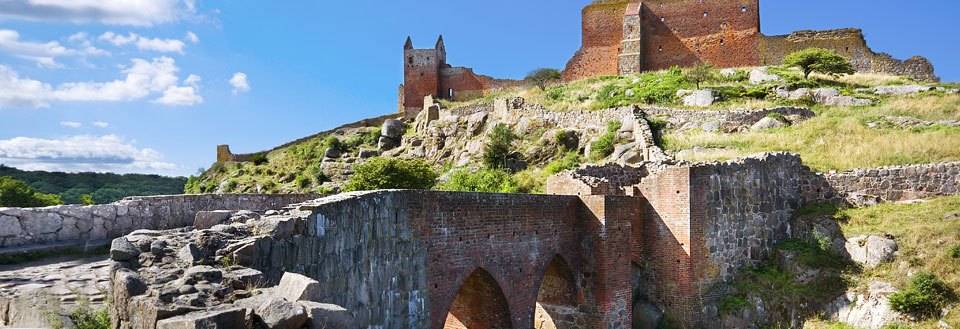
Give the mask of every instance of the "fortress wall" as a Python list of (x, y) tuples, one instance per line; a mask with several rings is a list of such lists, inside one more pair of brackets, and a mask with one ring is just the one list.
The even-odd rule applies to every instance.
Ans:
[(799, 116), (803, 118), (811, 118), (815, 116), (813, 112), (806, 108), (792, 107), (781, 107), (777, 108), (752, 110), (688, 110), (665, 108), (642, 108), (640, 109), (646, 116), (668, 121), (673, 127), (690, 126), (700, 127), (707, 123), (715, 123), (719, 124), (721, 130), (728, 132), (733, 132), (744, 126), (750, 126), (771, 113), (778, 113), (785, 116)]
[(440, 73), (440, 79), (439, 83), (440, 89), (440, 98), (450, 99), (449, 89), (453, 89), (452, 101), (465, 101), (478, 98), (483, 97), (486, 87), (483, 82), (473, 71), (473, 69), (458, 67), (443, 68)]
[(689, 66), (702, 62), (707, 62), (719, 67), (732, 67), (755, 66), (760, 62), (757, 46), (760, 36), (759, 0), (746, 0), (724, 1), (663, 0), (663, 1), (644, 1), (641, 10), (641, 24), (643, 33), (642, 46), (642, 66), (644, 70), (657, 70), (666, 69), (672, 66)]
[(298, 194), (204, 194), (202, 195), (183, 195), (140, 197), (130, 197), (111, 204), (87, 206), (73, 205), (66, 205), (38, 208), (0, 208), (0, 248), (6, 248), (39, 244), (68, 243), (81, 243), (118, 237), (139, 229), (161, 230), (184, 227), (193, 225), (196, 213), (201, 211), (222, 210), (250, 210), (261, 211), (280, 208), (315, 198), (318, 195)]
[(619, 75), (619, 65), (620, 43), (623, 37), (623, 20), (629, 1), (606, 1), (596, 2), (584, 8), (582, 12), (582, 46), (567, 64), (563, 72), (564, 81), (571, 81), (595, 76), (612, 75)]
[(872, 169), (859, 169), (837, 173), (817, 174), (812, 174), (804, 180), (804, 187), (805, 197), (808, 203), (839, 202), (846, 200), (853, 204), (858, 204), (861, 197), (878, 201), (893, 202), (945, 196), (960, 195), (960, 162), (946, 163), (884, 167)]
[(905, 60), (898, 60), (885, 53), (875, 53), (868, 47), (861, 29), (840, 29), (836, 30), (816, 31), (807, 30), (794, 32), (788, 35), (772, 36), (763, 36), (759, 42), (761, 65), (780, 65), (784, 57), (793, 52), (813, 47), (829, 49), (833, 50), (849, 59), (857, 71), (868, 73), (879, 73), (909, 76), (921, 81), (934, 82), (940, 79), (935, 76), (933, 64), (925, 58), (918, 56)]

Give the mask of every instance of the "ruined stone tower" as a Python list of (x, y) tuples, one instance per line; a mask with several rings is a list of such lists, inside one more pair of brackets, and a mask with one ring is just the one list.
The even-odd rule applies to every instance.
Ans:
[(423, 107), (423, 98), (428, 95), (436, 97), (441, 95), (440, 90), (440, 78), (441, 68), (446, 65), (446, 52), (442, 36), (440, 36), (434, 48), (430, 49), (417, 49), (413, 47), (412, 39), (408, 37), (404, 46), (404, 66), (403, 105), (402, 111), (416, 111)]

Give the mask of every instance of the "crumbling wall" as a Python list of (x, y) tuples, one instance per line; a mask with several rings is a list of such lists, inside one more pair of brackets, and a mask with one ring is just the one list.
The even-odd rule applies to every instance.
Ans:
[(582, 11), (582, 46), (575, 54), (567, 64), (563, 72), (564, 80), (569, 81), (598, 76), (619, 74), (619, 66), (620, 44), (623, 37), (623, 18), (630, 1), (619, 0), (617, 1), (599, 1), (586, 6)]
[(859, 169), (836, 173), (810, 173), (803, 182), (803, 191), (807, 203), (831, 203), (846, 202), (859, 205), (863, 202), (891, 202), (957, 195), (960, 194), (960, 162), (945, 163), (898, 166), (894, 166), (870, 169)]
[(440, 73), (440, 92), (439, 97), (445, 99), (450, 99), (456, 101), (465, 101), (482, 97), (486, 88), (481, 79), (473, 71), (473, 69), (460, 67), (448, 67), (442, 69)]
[(777, 107), (779, 108), (748, 110), (689, 110), (665, 108), (643, 108), (639, 109), (648, 117), (666, 121), (674, 128), (679, 129), (692, 128), (701, 129), (706, 125), (711, 124), (725, 132), (735, 132), (751, 126), (761, 119), (772, 113), (777, 113), (787, 117), (795, 116), (801, 119), (813, 118), (816, 114), (807, 108), (791, 107)]
[(720, 67), (732, 67), (755, 66), (760, 62), (757, 46), (760, 36), (759, 0), (714, 1), (672, 0), (642, 2), (641, 14), (642, 40), (642, 66), (644, 70), (655, 70), (666, 69), (672, 66), (690, 66), (701, 62), (705, 62)]
[(38, 208), (0, 208), (0, 247), (5, 248), (38, 244), (68, 243), (100, 240), (118, 237), (138, 229), (162, 230), (183, 227), (192, 225), (197, 212), (216, 210), (258, 210), (279, 209), (287, 205), (305, 201), (318, 197), (310, 194), (205, 194), (201, 195), (183, 195), (140, 197), (130, 197), (111, 204), (87, 206), (73, 205), (66, 205)]
[(898, 60), (885, 53), (875, 53), (868, 47), (861, 29), (839, 29), (837, 30), (815, 31), (806, 30), (794, 32), (788, 35), (762, 37), (759, 42), (761, 61), (762, 65), (780, 65), (784, 57), (794, 52), (813, 47), (829, 49), (833, 50), (849, 59), (857, 71), (869, 73), (880, 73), (907, 76), (912, 77), (918, 80), (932, 82), (939, 81), (934, 72), (934, 68), (931, 62), (925, 58), (918, 56), (905, 60)]

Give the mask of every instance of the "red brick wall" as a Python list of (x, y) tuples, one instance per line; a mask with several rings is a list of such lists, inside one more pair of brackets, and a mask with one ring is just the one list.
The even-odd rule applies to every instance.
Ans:
[(453, 88), (453, 100), (458, 101), (463, 101), (478, 98), (483, 96), (486, 87), (478, 76), (474, 73), (472, 69), (466, 68), (446, 68), (441, 70), (440, 83), (440, 98), (449, 99), (449, 90)]
[(642, 10), (643, 50), (643, 70), (654, 70), (665, 69), (675, 65), (689, 66), (702, 61), (721, 67), (756, 66), (760, 61), (758, 47), (760, 35), (759, 0), (664, 0), (644, 3)]
[(584, 8), (582, 12), (582, 47), (567, 64), (563, 73), (564, 79), (568, 81), (603, 75), (618, 75), (620, 42), (623, 36), (623, 18), (629, 1), (617, 1), (613, 2), (595, 3)]

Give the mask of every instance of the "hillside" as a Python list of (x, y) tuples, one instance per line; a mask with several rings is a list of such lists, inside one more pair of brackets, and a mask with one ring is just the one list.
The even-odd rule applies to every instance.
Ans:
[[(505, 123), (519, 137), (513, 145), (515, 167), (510, 170), (519, 192), (539, 192), (547, 175), (585, 163), (632, 162), (643, 160), (635, 155), (643, 141), (633, 133), (637, 124), (654, 128), (653, 142), (678, 160), (700, 161), (723, 160), (766, 151), (787, 151), (800, 154), (810, 167), (822, 171), (960, 160), (960, 97), (954, 84), (921, 84), (909, 78), (869, 74), (856, 74), (838, 78), (814, 74), (809, 81), (802, 78), (802, 72), (775, 67), (764, 70), (750, 69), (713, 71), (700, 87), (714, 91), (708, 106), (698, 106), (692, 96), (678, 95), (678, 90), (696, 90), (689, 69), (651, 72), (635, 76), (601, 77), (554, 85), (543, 90), (533, 87), (497, 91), (471, 102), (441, 102), (435, 118), (422, 115), (407, 122), (395, 148), (378, 148), (381, 126), (341, 128), (266, 154), (266, 163), (240, 162), (218, 163), (186, 184), (187, 193), (234, 192), (336, 192), (349, 178), (355, 166), (375, 157), (419, 158), (430, 162), (445, 181), (457, 168), (479, 169), (487, 134), (497, 123)], [(751, 129), (751, 121), (735, 127), (718, 127), (716, 122), (689, 122), (673, 112), (714, 114), (741, 109), (782, 109), (786, 107), (809, 108), (814, 116), (794, 117), (773, 113), (768, 116), (777, 123), (769, 129)], [(635, 122), (624, 122), (625, 106), (639, 106), (648, 116)], [(600, 140), (606, 150), (598, 153), (596, 145)], [(569, 140), (561, 139), (557, 133), (568, 134)]]
[(73, 173), (34, 171), (24, 171), (14, 168), (0, 165), (0, 177), (7, 176), (26, 183), (31, 187), (45, 194), (59, 194), (63, 202), (67, 204), (77, 204), (81, 203), (80, 197), (87, 194), (91, 195), (95, 203), (100, 204), (114, 202), (129, 196), (142, 196), (182, 194), (184, 185), (187, 179), (183, 177), (168, 177), (156, 175), (129, 174), (121, 175), (109, 173)]

